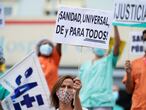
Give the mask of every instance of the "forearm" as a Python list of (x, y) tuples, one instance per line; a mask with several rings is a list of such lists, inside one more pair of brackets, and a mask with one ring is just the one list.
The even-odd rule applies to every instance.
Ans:
[(133, 93), (134, 86), (133, 81), (131, 75), (132, 74), (126, 73), (127, 75), (127, 79), (125, 83), (126, 88), (127, 92), (131, 94), (132, 93)]
[(120, 43), (120, 37), (119, 32), (117, 26), (114, 26), (114, 34), (115, 38), (114, 36), (115, 41), (114, 46), (114, 55), (116, 55), (116, 57), (119, 53)]
[(80, 101), (79, 94), (77, 93), (75, 97), (75, 101), (74, 104), (75, 110), (82, 110), (82, 107)]
[(60, 56), (62, 55), (62, 50), (61, 52), (62, 46), (62, 44), (58, 43), (57, 42), (56, 49)]

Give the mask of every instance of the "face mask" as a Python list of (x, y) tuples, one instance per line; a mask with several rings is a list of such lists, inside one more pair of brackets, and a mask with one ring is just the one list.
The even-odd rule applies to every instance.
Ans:
[(66, 89), (59, 89), (56, 93), (56, 94), (60, 101), (64, 102), (66, 104), (70, 103), (72, 100), (74, 96), (73, 91), (69, 91)]
[(97, 56), (101, 57), (105, 55), (106, 51), (107, 50), (96, 48), (94, 48), (93, 51)]
[(119, 94), (119, 92), (118, 91), (114, 91), (113, 93), (113, 97), (115, 101), (118, 100)]
[(146, 41), (144, 41), (144, 46), (143, 44), (144, 48), (145, 53), (146, 51)]
[(41, 45), (40, 48), (40, 52), (42, 55), (49, 56), (52, 52), (52, 47), (48, 44), (43, 44), (45, 45)]

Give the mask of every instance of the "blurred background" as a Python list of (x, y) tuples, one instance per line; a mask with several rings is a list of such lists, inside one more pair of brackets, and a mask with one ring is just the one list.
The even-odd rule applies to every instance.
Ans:
[[(18, 62), (23, 58), (31, 51), (35, 49), (36, 43), (40, 40), (44, 38), (48, 38), (51, 40), (53, 37), (55, 23), (58, 7), (61, 5), (76, 7), (88, 8), (106, 10), (112, 11), (113, 10), (113, 6), (114, 0), (0, 0), (0, 5), (1, 3), (4, 7), (5, 21), (5, 27), (1, 28), (0, 29), (0, 46), (3, 48), (4, 52), (4, 57), (6, 58), (6, 62), (7, 68), (9, 68)], [(135, 32), (140, 33), (142, 32), (143, 28), (118, 27), (122, 42), (121, 53), (116, 70), (115, 69), (113, 77), (114, 81), (114, 84), (119, 86), (120, 90), (120, 97), (118, 101), (116, 102), (118, 103), (126, 109), (124, 110), (128, 110), (130, 106), (130, 97), (125, 91), (124, 85), (123, 85), (121, 81), (124, 75), (124, 68), (123, 68), (125, 60), (129, 59), (131, 60), (143, 54), (143, 50), (142, 50), (140, 45), (133, 43), (133, 36), (141, 37), (141, 34), (137, 36)], [(62, 48), (63, 53), (62, 55), (61, 62), (59, 70), (59, 75), (68, 74), (78, 75), (78, 69), (82, 63), (86, 60), (91, 58), (93, 54), (92, 53), (91, 48), (80, 47), (74, 46), (64, 45), (63, 43), (63, 50)], [(113, 37), (113, 29), (110, 36)], [(141, 42), (141, 40), (140, 40), (136, 40), (134, 41)], [(112, 45), (112, 41), (111, 44), (109, 45)]]

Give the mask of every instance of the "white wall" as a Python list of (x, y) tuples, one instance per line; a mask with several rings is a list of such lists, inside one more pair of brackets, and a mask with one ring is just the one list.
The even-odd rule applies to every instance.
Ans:
[(85, 6), (89, 8), (99, 9), (106, 10), (112, 10), (113, 6), (113, 4), (114, 0), (85, 0), (86, 2)]
[(43, 16), (45, 1), (46, 0), (21, 0), (19, 1), (18, 10), (18, 16), (30, 16), (28, 17), (33, 16)]

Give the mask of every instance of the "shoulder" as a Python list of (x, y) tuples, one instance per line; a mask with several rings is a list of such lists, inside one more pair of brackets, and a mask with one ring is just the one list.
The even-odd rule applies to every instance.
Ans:
[(118, 57), (120, 55), (116, 55), (115, 56), (114, 51), (113, 49), (109, 52), (108, 57)]
[(144, 57), (140, 57), (135, 59), (134, 58), (133, 62), (138, 62), (142, 60), (143, 58)]
[(116, 65), (117, 60), (118, 62), (119, 55), (114, 55), (114, 52), (112, 51), (109, 53), (108, 53), (106, 57), (105, 56), (106, 60), (113, 62), (114, 61)]
[(136, 65), (141, 63), (143, 61), (143, 57), (139, 57), (141, 58), (138, 58), (132, 61), (132, 65)]

